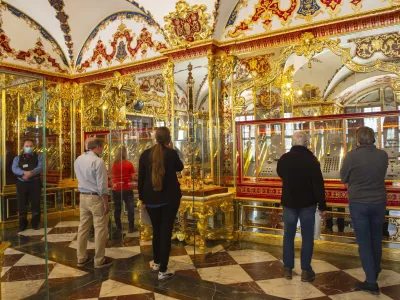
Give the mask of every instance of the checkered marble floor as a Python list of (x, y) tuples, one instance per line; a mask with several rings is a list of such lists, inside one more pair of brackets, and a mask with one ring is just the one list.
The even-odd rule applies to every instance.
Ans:
[[(353, 263), (345, 263), (338, 260), (333, 261), (313, 260), (312, 266), (317, 275), (315, 281), (311, 283), (301, 282), (300, 276), (299, 259), (296, 259), (296, 266), (293, 280), (289, 281), (283, 278), (283, 266), (280, 255), (259, 250), (217, 246), (211, 249), (204, 255), (195, 254), (193, 247), (180, 244), (173, 244), (169, 267), (176, 270), (177, 275), (183, 278), (193, 278), (230, 287), (243, 294), (242, 299), (246, 299), (246, 293), (257, 294), (261, 297), (269, 295), (280, 299), (313, 299), (322, 300), (326, 299), (341, 300), (350, 299), (354, 300), (391, 299), (400, 299), (400, 274), (390, 269), (384, 269), (379, 278), (379, 284), (381, 288), (381, 295), (377, 297), (363, 292), (354, 291), (354, 287), (357, 282), (365, 280), (364, 273), (357, 263), (357, 268)], [(2, 275), (2, 287), (3, 299), (19, 299), (39, 292), (43, 287), (45, 276), (43, 260), (39, 258), (10, 249), (6, 253)], [(113, 280), (108, 280), (89, 289), (85, 294), (73, 295), (72, 299), (174, 299), (132, 285)], [(123, 240), (110, 242), (106, 250), (106, 255), (119, 261), (141, 255), (151, 258), (152, 248), (151, 242), (141, 242), (138, 233), (127, 235)], [(61, 222), (52, 228), (48, 228), (48, 242), (75, 249), (77, 245), (76, 238), (79, 222)], [(49, 261), (49, 274), (50, 284), (62, 280), (67, 281), (77, 277), (86, 275), (86, 272)], [(32, 231), (28, 230), (20, 234), (42, 240), (45, 231)], [(94, 243), (88, 242), (88, 248), (94, 255)], [(352, 260), (359, 261), (355, 256)]]

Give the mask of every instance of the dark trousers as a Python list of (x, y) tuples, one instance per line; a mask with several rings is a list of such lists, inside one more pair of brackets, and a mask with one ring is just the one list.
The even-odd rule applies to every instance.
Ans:
[(32, 218), (31, 223), (33, 228), (37, 228), (40, 224), (40, 220), (41, 210), (40, 206), (41, 198), (41, 192), (42, 184), (40, 179), (32, 181), (24, 182), (17, 180), (16, 186), (17, 190), (17, 203), (19, 215), (19, 223), (20, 229), (25, 229), (28, 223), (27, 216), (29, 208), (29, 201), (30, 199)]
[[(345, 223), (344, 222), (344, 218), (337, 218), (338, 233), (339, 232), (344, 232)], [(332, 231), (333, 225), (333, 217), (330, 216), (326, 221), (326, 229)], [(345, 209), (343, 208), (337, 208), (337, 212), (341, 212), (344, 213), (345, 211)], [(326, 209), (326, 211), (333, 211), (331, 206)]]
[(354, 203), (350, 202), (349, 206), (352, 223), (355, 231), (357, 243), (359, 247), (359, 253), (363, 269), (366, 275), (366, 281), (369, 283), (377, 283), (377, 276), (381, 271), (382, 243), (382, 236), (384, 219), (386, 211), (386, 203), (374, 204)]
[(151, 220), (153, 232), (153, 251), (154, 261), (156, 264), (160, 264), (160, 272), (164, 272), (167, 270), (171, 248), (171, 242), (172, 234), (174, 223), (180, 204), (180, 199), (179, 201), (175, 201), (163, 206), (155, 208), (145, 207)]
[(124, 201), (128, 212), (129, 229), (134, 229), (134, 195), (132, 190), (115, 191), (113, 190), (112, 192), (114, 204), (114, 213), (115, 223), (117, 228), (122, 231), (121, 217), (122, 207), (122, 201)]
[(283, 217), (284, 219), (284, 230), (283, 253), (283, 259), (284, 267), (291, 269), (294, 269), (294, 241), (296, 233), (298, 219), (300, 219), (301, 227), (302, 244), (301, 253), (301, 269), (307, 271), (312, 271), (311, 262), (313, 253), (314, 241), (314, 232), (315, 220), (316, 206), (310, 206), (312, 207), (300, 208), (300, 209), (284, 207)]

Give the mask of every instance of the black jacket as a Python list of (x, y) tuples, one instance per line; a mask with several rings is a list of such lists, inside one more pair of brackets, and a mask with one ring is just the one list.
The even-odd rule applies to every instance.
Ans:
[(326, 206), (324, 182), (319, 162), (312, 152), (305, 147), (301, 146), (293, 146), (290, 151), (282, 156), (279, 160), (277, 166), (277, 173), (282, 179), (282, 197), (281, 199), (282, 205), (291, 208), (303, 208), (318, 204), (319, 210), (326, 210)]
[(154, 205), (168, 203), (176, 201), (179, 201), (182, 196), (178, 179), (176, 173), (183, 170), (183, 164), (179, 158), (177, 151), (166, 147), (163, 148), (164, 156), (164, 160), (165, 172), (162, 191), (154, 191), (152, 184), (151, 165), (149, 158), (150, 152), (152, 148), (145, 150), (140, 157), (139, 162), (138, 189), (140, 201), (141, 200), (146, 204)]

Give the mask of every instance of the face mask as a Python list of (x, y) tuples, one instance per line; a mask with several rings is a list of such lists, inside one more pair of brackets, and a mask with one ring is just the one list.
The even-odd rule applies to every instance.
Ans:
[(27, 155), (28, 154), (32, 153), (33, 149), (34, 148), (26, 147), (25, 146), (24, 151)]

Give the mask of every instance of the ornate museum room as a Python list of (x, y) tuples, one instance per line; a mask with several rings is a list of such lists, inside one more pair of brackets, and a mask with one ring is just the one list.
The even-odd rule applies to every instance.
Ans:
[(0, 299), (105, 299), (287, 299), (346, 300), (400, 299), (400, 0), (0, 0), (0, 272)]

